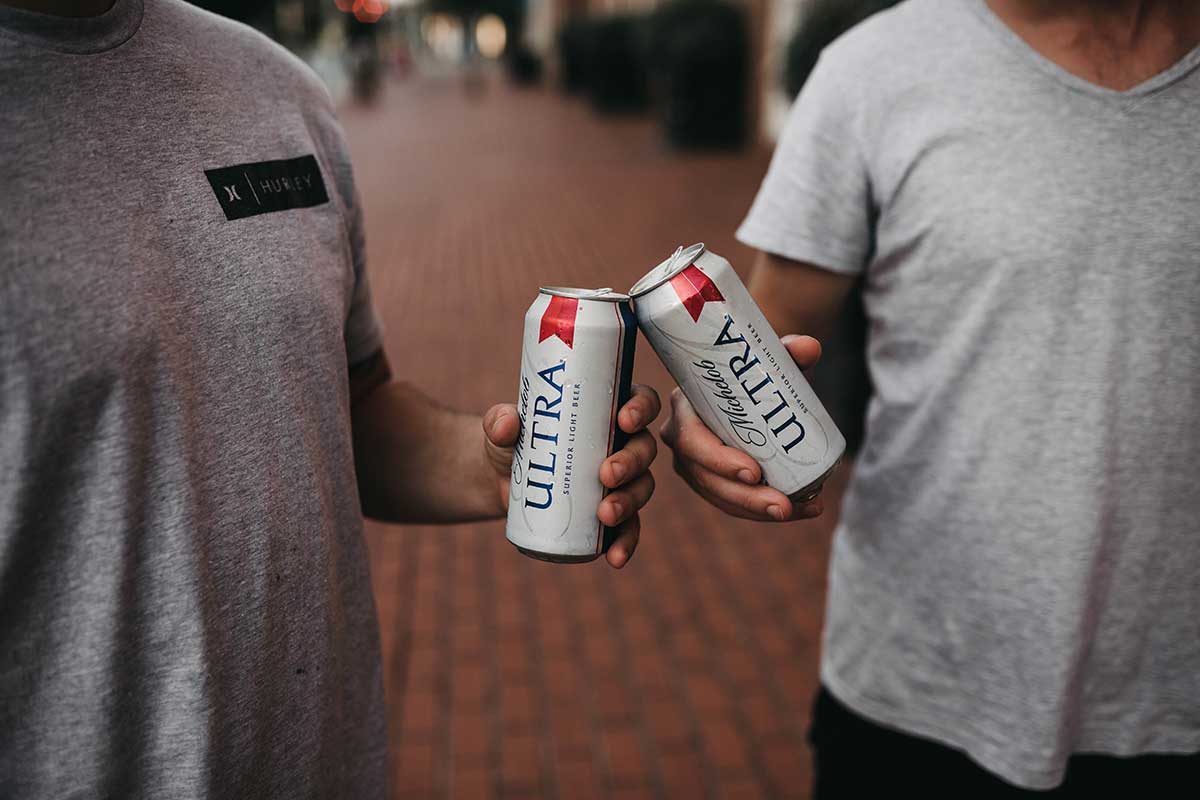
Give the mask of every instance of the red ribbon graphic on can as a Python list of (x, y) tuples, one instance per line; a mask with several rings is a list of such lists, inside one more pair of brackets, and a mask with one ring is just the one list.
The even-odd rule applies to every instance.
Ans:
[(690, 265), (670, 279), (670, 284), (689, 313), (694, 321), (698, 321), (705, 302), (712, 301), (724, 301), (723, 297), (711, 278), (694, 265)]
[(573, 349), (573, 341), (578, 305), (577, 299), (551, 295), (550, 300), (541, 320), (539, 335), (539, 344), (552, 336), (556, 336), (569, 347)]

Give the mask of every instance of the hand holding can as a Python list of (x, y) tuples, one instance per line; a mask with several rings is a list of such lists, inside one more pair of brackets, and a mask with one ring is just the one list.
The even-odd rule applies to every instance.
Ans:
[[(812, 499), (794, 502), (781, 492), (762, 482), (761, 467), (743, 451), (727, 445), (704, 424), (681, 391), (676, 387), (669, 396), (669, 411), (660, 429), (660, 436), (673, 453), (675, 470), (694, 491), (716, 507), (733, 516), (751, 520), (781, 522), (820, 516), (824, 510), (824, 503), (819, 493)], [(786, 336), (781, 340), (802, 371), (812, 367), (820, 357), (821, 349), (817, 340), (806, 336)]]
[(526, 315), (517, 410), (521, 429), (512, 451), (507, 536), (522, 553), (543, 560), (564, 563), (589, 561), (606, 552), (612, 566), (623, 566), (636, 546), (641, 526), (636, 512), (648, 501), (654, 486), (648, 468), (657, 452), (653, 437), (643, 429), (659, 414), (659, 401), (653, 390), (630, 383), (637, 326), (627, 296), (605, 289), (595, 290), (543, 287)]
[[(641, 329), (682, 390), (672, 395), (672, 417), (664, 429), (664, 440), (676, 450), (677, 469), (696, 490), (720, 508), (739, 516), (780, 520), (793, 517), (793, 505), (802, 505), (801, 516), (815, 515), (821, 509), (809, 503), (844, 452), (846, 442), (793, 360), (792, 352), (813, 363), (819, 355), (819, 346), (809, 337), (797, 337), (786, 345), (777, 337), (728, 262), (696, 244), (657, 266), (631, 289)], [(770, 489), (751, 485), (761, 478)]]

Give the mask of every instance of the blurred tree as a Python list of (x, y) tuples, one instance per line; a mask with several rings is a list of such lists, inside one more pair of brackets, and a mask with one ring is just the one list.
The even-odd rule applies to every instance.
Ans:
[(790, 96), (795, 98), (814, 67), (822, 50), (839, 36), (871, 15), (897, 4), (900, 0), (815, 0), (803, 15), (786, 52), (784, 83)]
[(303, 13), (304, 35), (310, 41), (315, 41), (319, 35), (324, 21), (324, 4), (323, 0), (303, 0), (303, 5), (304, 9)]
[(194, 5), (224, 16), (250, 25), (275, 38), (275, 0), (190, 0)]
[(663, 120), (668, 141), (679, 147), (737, 148), (744, 142), (748, 117), (750, 46), (746, 13), (743, 4), (718, 0), (669, 0), (654, 12), (649, 47), (663, 108)]

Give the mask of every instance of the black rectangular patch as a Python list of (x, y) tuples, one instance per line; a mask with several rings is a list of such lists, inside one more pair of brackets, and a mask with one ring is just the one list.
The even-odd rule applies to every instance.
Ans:
[(310, 207), (328, 202), (328, 197), (318, 164), (313, 154), (295, 158), (251, 163), (208, 170), (205, 173), (228, 220), (235, 220), (260, 214), (290, 209)]

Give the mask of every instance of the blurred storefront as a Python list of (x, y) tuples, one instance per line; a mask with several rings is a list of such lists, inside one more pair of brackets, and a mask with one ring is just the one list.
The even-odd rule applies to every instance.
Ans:
[[(738, 106), (740, 134), (723, 137), (738, 144), (775, 141), (793, 96), (787, 76), (789, 52), (808, 13), (829, 16), (829, 10), (848, 20), (889, 4), (881, 0), (198, 0), (197, 4), (253, 25), (308, 59), (336, 91), (349, 86), (354, 65), (346, 66), (347, 55), (359, 41), (368, 40), (385, 67), (395, 67), (401, 74), (414, 65), (434, 74), (503, 58), (528, 80), (545, 76), (554, 82), (571, 84), (569, 54), (563, 54), (564, 32), (584, 21), (601, 25), (617, 19), (636, 26), (638, 21), (659, 19), (657, 34), (636, 33), (640, 60), (661, 69), (660, 52), (665, 48), (663, 28), (691, 27), (693, 41), (703, 40), (706, 32), (695, 33), (697, 19), (719, 7), (738, 19), (722, 42), (707, 31), (706, 49), (727, 52), (724, 65), (711, 64), (712, 74), (690, 82), (694, 84), (716, 81)], [(648, 108), (652, 103), (637, 96), (641, 87), (627, 83), (611, 87), (616, 94), (633, 93), (621, 110)], [(650, 77), (646, 91), (653, 95), (661, 86)], [(744, 49), (744, 55), (727, 53), (733, 48)]]
[[(787, 49), (807, 8), (813, 4), (813, 0), (733, 0), (733, 4), (742, 9), (746, 17), (752, 68), (749, 72), (750, 90), (747, 94), (748, 100), (749, 129), (756, 132), (758, 138), (770, 143), (776, 138), (791, 101), (784, 76)], [(664, 0), (529, 0), (527, 39), (531, 47), (547, 58), (553, 54), (555, 32), (573, 17), (639, 14), (649, 13), (665, 5)]]

